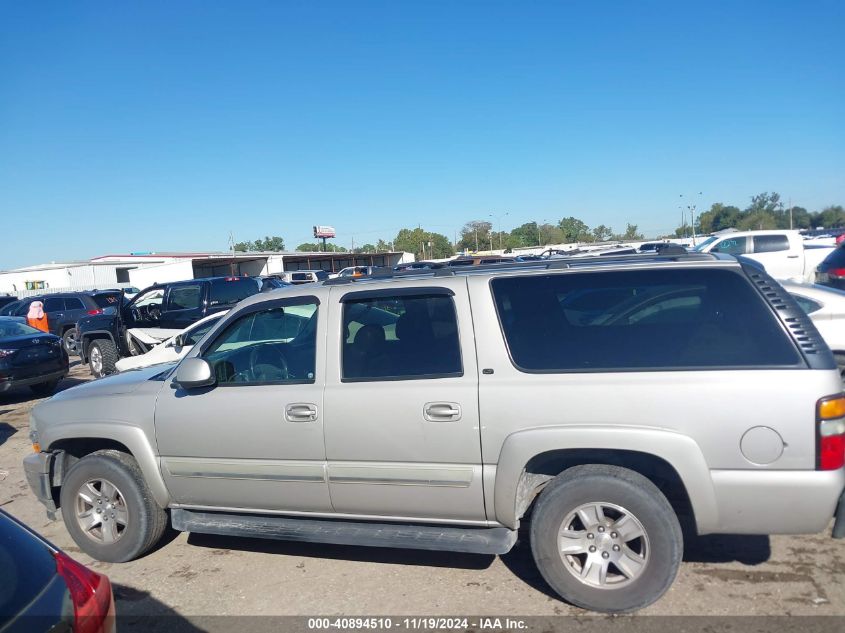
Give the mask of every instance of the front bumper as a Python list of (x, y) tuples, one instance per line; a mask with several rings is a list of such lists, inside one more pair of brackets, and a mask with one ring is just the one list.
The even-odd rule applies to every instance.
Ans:
[(53, 495), (53, 486), (57, 453), (51, 452), (41, 452), (28, 455), (23, 461), (27, 482), (38, 500), (46, 507), (48, 516), (53, 520), (57, 507)]

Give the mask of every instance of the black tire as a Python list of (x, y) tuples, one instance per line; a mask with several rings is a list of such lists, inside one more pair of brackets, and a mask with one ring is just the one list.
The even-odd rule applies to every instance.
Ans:
[(118, 350), (113, 342), (108, 339), (97, 339), (90, 344), (88, 352), (90, 371), (95, 377), (100, 378), (116, 372), (115, 364), (119, 358)]
[(77, 344), (77, 333), (75, 328), (69, 328), (62, 334), (62, 343), (68, 355), (78, 355)]
[[(115, 450), (101, 450), (86, 456), (74, 463), (64, 479), (60, 495), (61, 511), (66, 528), (77, 545), (86, 553), (95, 559), (107, 562), (125, 562), (138, 558), (150, 550), (161, 538), (167, 528), (167, 514), (154, 500), (136, 460), (131, 455)], [(125, 502), (127, 521), (120, 536), (113, 543), (106, 543), (84, 532), (77, 519), (77, 495), (90, 480), (105, 479), (119, 490)]]
[(33, 393), (39, 396), (44, 397), (53, 394), (57, 387), (60, 380), (56, 379), (47, 382), (30, 385), (30, 388)]
[[(683, 538), (678, 519), (667, 499), (651, 481), (636, 472), (621, 467), (594, 464), (573, 467), (558, 475), (541, 493), (532, 514), (530, 536), (532, 552), (539, 571), (548, 584), (565, 600), (582, 608), (605, 613), (624, 613), (636, 611), (658, 600), (671, 586), (677, 574), (683, 553)], [(597, 555), (608, 558), (623, 555), (631, 550), (622, 541), (610, 539), (611, 535), (622, 535), (612, 530), (613, 521), (621, 517), (612, 506), (623, 509), (639, 523), (645, 535), (643, 539), (630, 541), (632, 549), (638, 546), (647, 553), (644, 564), (637, 573), (624, 573), (624, 567), (615, 567), (611, 559), (607, 579), (617, 582), (598, 586), (581, 579), (577, 574), (586, 567), (594, 567), (587, 561), (603, 562)], [(600, 534), (582, 524), (574, 534), (584, 534), (585, 538), (573, 542), (576, 549), (587, 543), (599, 545), (598, 553), (595, 545), (590, 545), (594, 554), (580, 553), (566, 557), (561, 552), (563, 540), (559, 543), (559, 533), (565, 521), (570, 530), (569, 518), (576, 509), (589, 504), (608, 504), (607, 523), (598, 522)]]

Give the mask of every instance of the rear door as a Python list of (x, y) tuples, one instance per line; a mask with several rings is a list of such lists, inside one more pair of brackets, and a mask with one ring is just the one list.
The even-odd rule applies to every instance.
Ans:
[(769, 235), (755, 235), (752, 239), (752, 252), (747, 256), (762, 264), (770, 275), (777, 279), (801, 278), (803, 271), (803, 243), (792, 244), (786, 234), (771, 234)]
[(65, 302), (64, 298), (58, 297), (47, 297), (43, 299), (44, 311), (47, 315), (48, 319), (48, 325), (50, 333), (61, 336), (62, 332), (62, 327), (65, 317)]
[(419, 280), (405, 284), (384, 283), (365, 291), (354, 286), (336, 286), (331, 289), (325, 409), (325, 438), (332, 503), (336, 512), (384, 517), (469, 521), (485, 519), (480, 450), (476, 356), (470, 308), (464, 279)]
[(86, 314), (87, 310), (85, 305), (80, 297), (70, 296), (64, 298), (65, 308), (65, 314), (62, 326), (75, 326), (79, 319)]
[(200, 319), (203, 315), (203, 309), (205, 305), (207, 282), (196, 281), (188, 283), (172, 285), (168, 287), (164, 297), (159, 327), (166, 329), (183, 329)]

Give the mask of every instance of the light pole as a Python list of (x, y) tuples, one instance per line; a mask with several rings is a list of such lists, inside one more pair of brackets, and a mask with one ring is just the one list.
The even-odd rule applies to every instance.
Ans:
[[(691, 196), (686, 200), (690, 203), (685, 206), (689, 209), (691, 215), (692, 245), (695, 246), (696, 244), (695, 219), (695, 213), (697, 206), (697, 202)], [(699, 196), (698, 201), (702, 193), (700, 190), (697, 195)], [(684, 194), (680, 194), (679, 197), (684, 199)]]
[[(505, 212), (502, 216), (495, 216), (493, 213), (489, 214), (489, 217), (496, 219), (497, 223), (499, 227), (499, 242), (500, 250), (502, 250), (501, 219), (509, 215), (509, 212)], [(492, 238), (491, 240), (491, 250), (493, 250)]]

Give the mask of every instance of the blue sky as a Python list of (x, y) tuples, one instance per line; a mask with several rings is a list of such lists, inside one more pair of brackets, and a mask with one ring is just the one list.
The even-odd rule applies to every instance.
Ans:
[(229, 231), (239, 240), (281, 234), (290, 248), (310, 239), (312, 224), (335, 225), (341, 246), (393, 238), (400, 227), (421, 225), (452, 237), (465, 221), (509, 213), (500, 223), (506, 229), (530, 220), (554, 220), (571, 215), (620, 230), (630, 221), (652, 236), (679, 225), (678, 194), (701, 192), (701, 208), (718, 201), (745, 206), (752, 194), (772, 190), (811, 210), (845, 202), (845, 60), (841, 37), (845, 22), (844, 2), (417, 2), (385, 2), (6, 2), (0, 5), (0, 268), (130, 251), (226, 249)]

